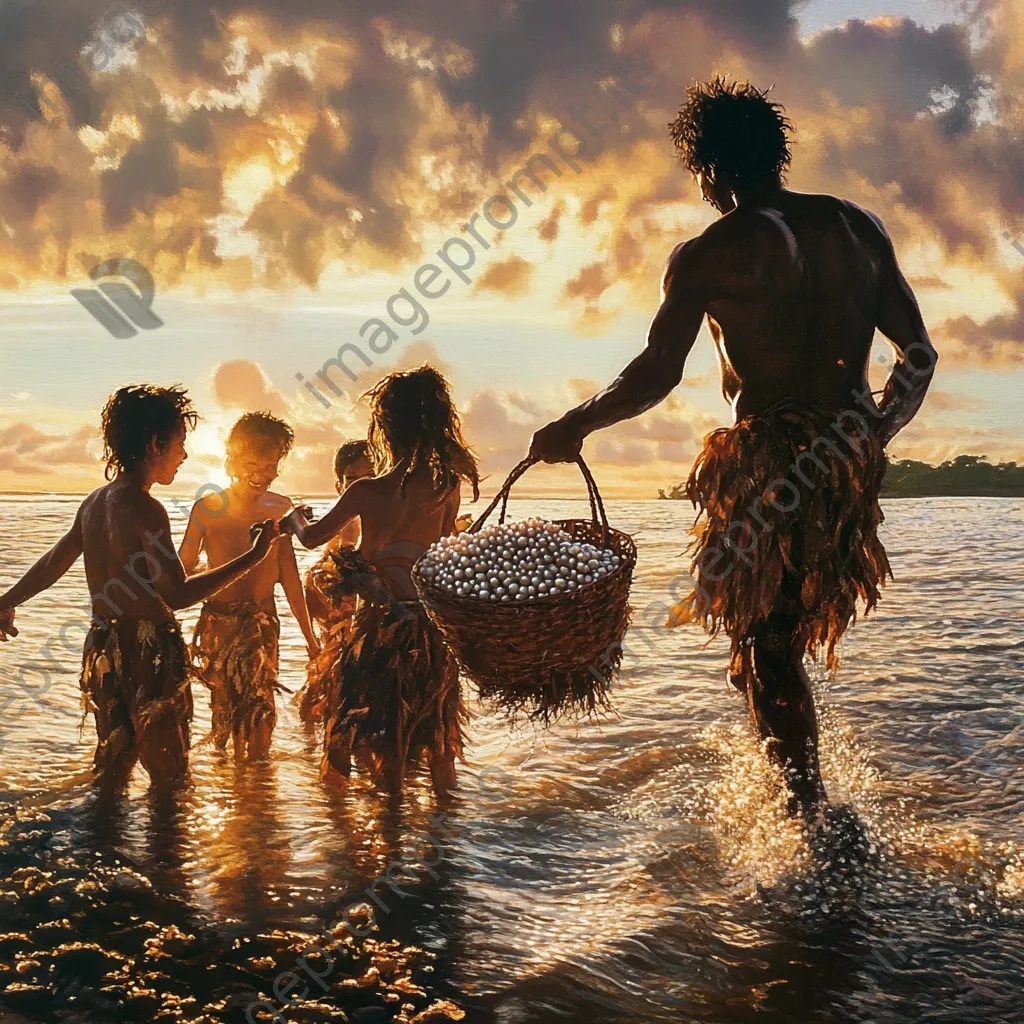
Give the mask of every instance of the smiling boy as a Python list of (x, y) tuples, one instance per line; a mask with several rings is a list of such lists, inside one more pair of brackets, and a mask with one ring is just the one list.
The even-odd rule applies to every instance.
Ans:
[[(310, 658), (320, 651), (311, 623), (290, 537), (279, 539), (275, 554), (204, 604), (192, 641), (193, 666), (211, 693), (214, 744), (223, 750), (232, 739), (236, 759), (254, 759), (267, 756), (276, 719), (275, 691), (285, 689), (278, 681), (280, 624), (274, 598), (275, 587), (279, 582), (306, 641)], [(222, 496), (212, 493), (194, 504), (179, 554), (186, 569), (195, 569), (204, 550), (211, 568), (227, 562), (248, 546), (251, 526), (269, 517), (280, 518), (292, 507), (289, 498), (269, 490), (295, 440), (290, 426), (268, 412), (245, 413), (232, 428), (227, 441), (225, 467), (232, 482)]]

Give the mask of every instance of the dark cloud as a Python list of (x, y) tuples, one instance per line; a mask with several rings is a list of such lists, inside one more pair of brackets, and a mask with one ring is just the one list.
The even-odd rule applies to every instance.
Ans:
[(967, 315), (947, 319), (933, 331), (935, 338), (953, 343), (948, 353), (954, 362), (962, 365), (975, 366), (979, 364), (1024, 366), (1024, 280), (1021, 280), (1012, 296), (1014, 305), (1010, 312), (997, 314), (981, 322)]
[(812, 72), (822, 84), (824, 91), (834, 96), (844, 105), (856, 107), (881, 107), (894, 117), (901, 118), (927, 111), (938, 104), (947, 111), (977, 99), (981, 82), (971, 51), (968, 25), (949, 24), (930, 30), (904, 19), (884, 18), (867, 23), (854, 19), (837, 28), (817, 34), (807, 49), (807, 59)]
[[(1, 284), (76, 273), (96, 254), (117, 250), (156, 266), (164, 278), (221, 271), (234, 285), (316, 286), (331, 260), (377, 269), (422, 256), (440, 231), (455, 231), (531, 152), (545, 149), (553, 118), (569, 122), (571, 104), (591, 104), (596, 124), (616, 108), (605, 89), (627, 57), (644, 60), (655, 83), (599, 138), (588, 136), (583, 177), (548, 181), (566, 194), (585, 189), (573, 214), (582, 225), (607, 233), (601, 261), (586, 266), (564, 291), (593, 326), (606, 314), (597, 304), (617, 279), (641, 282), (660, 266), (678, 231), (666, 223), (665, 207), (695, 193), (670, 156), (665, 128), (691, 81), (717, 70), (775, 85), (797, 127), (794, 186), (840, 191), (881, 213), (898, 241), (924, 232), (939, 241), (950, 261), (970, 263), (993, 257), (992, 223), (1024, 228), (1024, 73), (1010, 0), (984, 0), (973, 20), (929, 30), (898, 17), (850, 22), (801, 43), (794, 16), (799, 0), (287, 0), (138, 0), (148, 37), (136, 50), (105, 20), (114, 6), (107, 0), (16, 0), (0, 6), (0, 140)], [(255, 237), (260, 256), (246, 269), (216, 253), (224, 214)], [(239, 212), (227, 182), (252, 160), (272, 173)], [(86, 56), (104, 36), (116, 52), (101, 72), (86, 71)], [(543, 240), (555, 239), (565, 207), (556, 204), (536, 229)], [(1017, 318), (975, 326), (1021, 340)], [(62, 73), (70, 95), (45, 83)]]

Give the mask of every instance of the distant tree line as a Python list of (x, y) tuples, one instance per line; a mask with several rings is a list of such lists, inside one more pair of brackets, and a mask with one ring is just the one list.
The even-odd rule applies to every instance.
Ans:
[[(935, 466), (914, 460), (889, 459), (881, 493), (883, 497), (979, 496), (1024, 497), (1024, 466), (1018, 466), (1016, 462), (992, 464), (983, 456), (964, 454)], [(685, 481), (672, 486), (668, 492), (659, 489), (658, 498), (678, 500), (685, 499)]]
[(935, 466), (912, 460), (889, 460), (882, 488), (882, 497), (969, 496), (990, 496), (1011, 497), (1024, 496), (1024, 466), (1018, 466), (1016, 462), (990, 464), (984, 456), (964, 454)]

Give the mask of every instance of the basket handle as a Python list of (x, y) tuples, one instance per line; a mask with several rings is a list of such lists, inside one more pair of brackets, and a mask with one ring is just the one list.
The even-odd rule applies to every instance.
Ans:
[[(508, 498), (512, 487), (527, 470), (541, 460), (528, 456), (513, 469), (490, 504), (473, 524), (468, 528), (467, 532), (474, 533), (479, 531), (490, 514), (500, 501), (502, 506), (499, 516), (499, 524), (504, 524), (506, 516)], [(592, 518), (595, 525), (601, 525), (603, 542), (606, 543), (609, 525), (605, 509), (595, 481), (592, 474), (581, 455), (577, 455), (574, 461), (581, 471), (587, 486)]]

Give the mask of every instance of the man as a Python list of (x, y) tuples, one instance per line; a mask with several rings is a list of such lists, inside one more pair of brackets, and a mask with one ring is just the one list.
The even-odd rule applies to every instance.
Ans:
[[(818, 767), (816, 714), (802, 656), (826, 648), (829, 668), (836, 666), (835, 645), (854, 615), (858, 598), (873, 608), (890, 567), (876, 531), (883, 517), (877, 499), (885, 464), (883, 447), (918, 411), (938, 361), (911, 289), (899, 268), (891, 241), (878, 218), (849, 201), (785, 189), (791, 125), (780, 107), (751, 85), (715, 80), (694, 86), (669, 131), (684, 163), (699, 182), (704, 198), (724, 215), (698, 237), (675, 247), (664, 274), (662, 303), (649, 329), (647, 346), (608, 388), (534, 434), (530, 456), (552, 463), (574, 459), (588, 433), (638, 415), (662, 401), (681, 380), (685, 361), (706, 315), (722, 371), (722, 391), (733, 408), (734, 426), (710, 433), (687, 483), (687, 495), (705, 517), (692, 551), (696, 588), (675, 610), (669, 625), (701, 620), (713, 635), (723, 629), (732, 639), (731, 680), (748, 698), (752, 722), (791, 786), (790, 811), (811, 814), (826, 798)], [(897, 361), (877, 406), (866, 380), (875, 328), (893, 344)]]
[(218, 568), (188, 577), (171, 544), (169, 519), (163, 506), (149, 493), (154, 485), (170, 486), (186, 457), (185, 440), (198, 418), (184, 389), (143, 384), (124, 386), (111, 395), (100, 417), (108, 482), (84, 499), (70, 529), (0, 600), (0, 642), (19, 634), (14, 624), (15, 609), (62, 578), (82, 555), (92, 603), (91, 627), (85, 640), (81, 684), (84, 700), (94, 715), (98, 741), (94, 757), (94, 779), (102, 797), (116, 796), (127, 787), (134, 765), (140, 760), (156, 790), (167, 791), (183, 784), (187, 774), (192, 703), (186, 649), (174, 611), (207, 599), (264, 560), (280, 536), (272, 518), (259, 524), (250, 547)]

